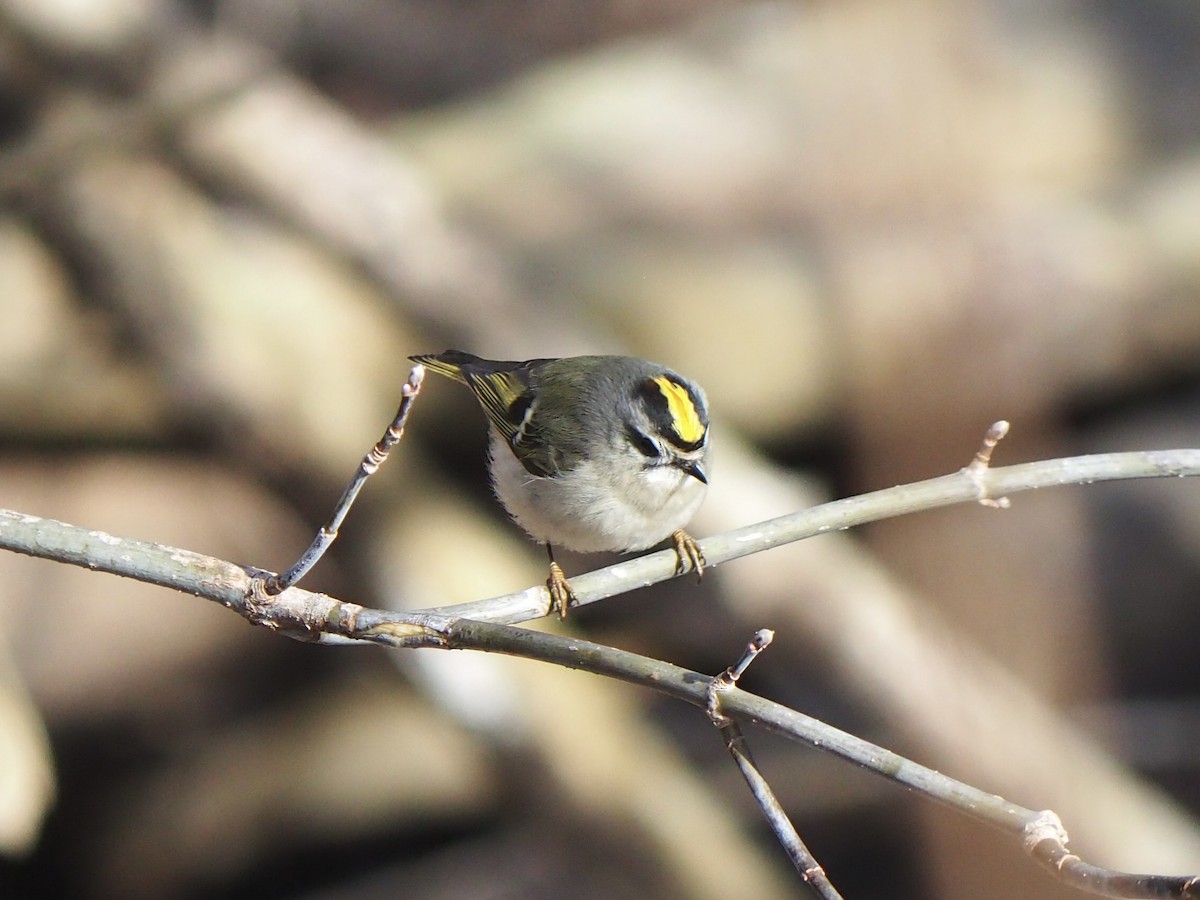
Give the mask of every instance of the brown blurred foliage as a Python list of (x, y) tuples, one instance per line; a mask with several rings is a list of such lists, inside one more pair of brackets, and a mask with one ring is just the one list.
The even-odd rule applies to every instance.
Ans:
[[(827, 498), (942, 474), (966, 463), (990, 421), (1014, 421), (996, 464), (1094, 451), (1200, 445), (1200, 7), (1178, 0), (1113, 4), (856, 0), (735, 4), (245, 0), (0, 0), (0, 506), (276, 569), (293, 561), (393, 412), (410, 354), (455, 346), (498, 359), (624, 351), (665, 361), (707, 386), (719, 434), (713, 496), (696, 531), (716, 531)], [(0, 893), (15, 897), (784, 897), (799, 887), (701, 716), (590, 676), (465, 654), (385, 654), (291, 644), (190, 598), (40, 561), (0, 556)], [(755, 627), (779, 632), (745, 685), (1031, 807), (1059, 808), (1078, 848), (1103, 865), (1200, 871), (1200, 653), (1200, 487), (1179, 482), (1073, 489), (1017, 498), (1010, 512), (952, 508), (873, 527), (578, 613), (571, 630), (711, 673), (731, 663)], [(428, 606), (516, 590), (541, 578), (541, 559), (487, 496), (483, 422), (462, 390), (430, 382), (395, 457), (368, 486), (333, 552), (304, 585), (371, 605)], [(751, 732), (751, 741), (795, 822), (847, 897), (1067, 898), (1007, 840), (820, 755)], [(1068, 730), (1171, 821), (1173, 840), (1136, 839), (1141, 798), (1087, 807), (1067, 765), (1014, 760), (1035, 738), (1011, 717), (1026, 708)], [(954, 705), (954, 683), (906, 678), (888, 629), (910, 627), (935, 639), (997, 704)], [(892, 609), (869, 630), (843, 609)]]

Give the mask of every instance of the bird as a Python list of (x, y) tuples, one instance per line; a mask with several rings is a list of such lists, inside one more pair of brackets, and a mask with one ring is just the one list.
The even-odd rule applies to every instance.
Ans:
[(671, 537), (678, 557), (677, 574), (692, 570), (702, 577), (706, 561), (696, 541), (684, 529), (704, 500), (709, 482), (709, 409), (702, 387), (661, 364), (630, 356), (601, 355), (507, 361), (485, 359), (462, 351), (448, 350), (441, 353), (410, 355), (412, 361), (468, 386), (486, 415), (490, 432), (489, 467), (494, 493), (517, 524), (547, 549), (550, 564), (547, 582), (551, 608), (564, 620), (576, 597), (554, 554), (555, 545), (581, 552), (632, 552), (645, 550)]

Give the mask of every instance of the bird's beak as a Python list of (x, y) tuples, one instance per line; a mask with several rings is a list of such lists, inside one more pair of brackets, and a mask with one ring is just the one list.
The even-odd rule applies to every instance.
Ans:
[(695, 478), (702, 483), (708, 484), (708, 479), (703, 469), (698, 461), (677, 460), (675, 464), (678, 468)]

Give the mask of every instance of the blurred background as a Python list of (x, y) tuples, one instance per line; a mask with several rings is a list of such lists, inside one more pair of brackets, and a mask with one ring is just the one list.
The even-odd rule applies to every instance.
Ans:
[[(1200, 446), (1200, 7), (1189, 1), (965, 0), (652, 3), (461, 0), (0, 0), (0, 506), (278, 570), (294, 561), (394, 412), (410, 354), (456, 347), (499, 359), (622, 351), (661, 360), (705, 385), (716, 422), (713, 491), (691, 532), (702, 536), (830, 499), (950, 472), (967, 463), (992, 420), (1013, 421), (996, 465), (1098, 451)], [(712, 728), (698, 711), (594, 676), (475, 654), (323, 648), (287, 641), (193, 597), (6, 554), (0, 557), (0, 892), (7, 897), (776, 898), (802, 893)], [(709, 673), (731, 664), (757, 627), (777, 634), (743, 685), (1026, 806), (1062, 813), (1076, 851), (1097, 864), (1171, 874), (1200, 872), (1200, 484), (1164, 480), (1019, 494), (1008, 512), (961, 506), (815, 539), (587, 608), (558, 628)], [(484, 420), (462, 386), (430, 378), (400, 448), (367, 487), (332, 552), (303, 585), (367, 605), (418, 608), (510, 592), (544, 579), (544, 557), (489, 497)], [(1069, 898), (1009, 838), (815, 751), (751, 730), (751, 746), (801, 833), (847, 898)], [(574, 573), (611, 560), (565, 557)]]

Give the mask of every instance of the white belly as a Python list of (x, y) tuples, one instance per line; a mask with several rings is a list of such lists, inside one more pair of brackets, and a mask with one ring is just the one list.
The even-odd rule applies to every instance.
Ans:
[(529, 474), (516, 459), (506, 444), (493, 435), (491, 450), (493, 457), (492, 475), (495, 493), (518, 524), (538, 541), (585, 552), (642, 550), (655, 545), (686, 525), (704, 500), (706, 484), (671, 465), (632, 471), (616, 478), (598, 474), (592, 462), (585, 462), (570, 473), (552, 478), (537, 478)]

